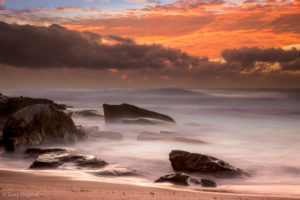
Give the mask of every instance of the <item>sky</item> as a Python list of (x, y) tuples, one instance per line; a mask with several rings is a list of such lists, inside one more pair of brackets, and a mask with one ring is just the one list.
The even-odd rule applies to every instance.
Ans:
[(131, 88), (150, 87), (216, 88), (300, 88), (300, 0), (210, 0), (103, 0), (0, 0), (0, 88), (86, 88), (127, 87)]

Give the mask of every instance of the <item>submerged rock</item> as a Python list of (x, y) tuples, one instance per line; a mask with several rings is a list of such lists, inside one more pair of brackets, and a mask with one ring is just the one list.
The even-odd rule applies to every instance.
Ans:
[(26, 148), (25, 154), (37, 157), (39, 155), (47, 153), (58, 152), (67, 152), (67, 150), (62, 148), (51, 148), (47, 149), (35, 148), (28, 148), (27, 150)]
[(105, 140), (118, 141), (122, 141), (123, 139), (123, 135), (121, 133), (113, 131), (99, 131), (99, 138)]
[(171, 117), (155, 112), (144, 109), (133, 105), (127, 104), (113, 105), (103, 104), (104, 113), (105, 121), (108, 125), (110, 123), (141, 124), (157, 124), (154, 122), (157, 122), (162, 123), (160, 122), (169, 123), (175, 123), (175, 122)]
[(164, 121), (155, 119), (147, 118), (137, 118), (133, 119), (127, 118), (123, 118), (121, 122), (124, 124), (130, 124), (147, 125), (163, 125), (168, 124)]
[(141, 132), (137, 137), (137, 140), (140, 141), (169, 141), (176, 142), (191, 143), (200, 144), (204, 144), (207, 143), (201, 140), (189, 138), (182, 136), (175, 132), (161, 131), (158, 133), (154, 132), (150, 132), (144, 131), (145, 132)]
[(55, 169), (65, 164), (68, 164), (75, 168), (100, 168), (106, 166), (108, 163), (103, 160), (97, 158), (93, 156), (77, 154), (71, 151), (65, 149), (54, 148), (50, 149), (27, 149), (26, 154), (37, 155), (36, 159), (29, 168), (32, 169)]
[(189, 180), (190, 183), (197, 185), (201, 185), (203, 187), (217, 187), (217, 185), (214, 181), (207, 179), (199, 179), (190, 177)]
[(81, 129), (89, 135), (89, 137), (95, 137), (101, 139), (101, 141), (122, 141), (123, 139), (123, 135), (120, 133), (119, 132), (106, 130), (107, 131), (99, 131), (99, 128), (97, 127), (85, 127), (79, 126), (80, 130)]
[(77, 129), (72, 120), (69, 116), (52, 105), (46, 104), (35, 104), (23, 108), (14, 113), (7, 121), (3, 130), (3, 140), (6, 150), (13, 151), (17, 145), (37, 145), (45, 143), (56, 142), (74, 142), (78, 140), (86, 139), (86, 134), (81, 130)]
[(201, 154), (194, 153), (190, 153), (185, 151), (177, 150), (173, 150), (169, 155), (169, 159), (171, 163), (172, 167), (175, 171), (194, 172), (213, 175), (215, 176), (222, 177), (235, 177), (245, 175), (249, 175), (240, 169), (232, 166), (228, 163), (222, 160), (209, 156)]
[(98, 172), (93, 172), (94, 175), (101, 176), (134, 176), (138, 175), (136, 170), (132, 170), (122, 167), (111, 165), (108, 166), (102, 169), (97, 171)]
[(178, 185), (182, 185), (187, 186), (189, 185), (188, 182), (189, 177), (190, 176), (179, 173), (174, 173), (176, 174), (171, 174), (163, 176), (156, 180), (155, 179), (155, 183), (159, 183), (166, 182), (172, 183)]
[(217, 187), (217, 185), (214, 181), (207, 179), (201, 179), (201, 183), (202, 187)]
[(78, 117), (93, 118), (102, 118), (104, 117), (101, 113), (96, 110), (86, 110), (72, 111), (68, 110), (67, 112), (73, 117)]

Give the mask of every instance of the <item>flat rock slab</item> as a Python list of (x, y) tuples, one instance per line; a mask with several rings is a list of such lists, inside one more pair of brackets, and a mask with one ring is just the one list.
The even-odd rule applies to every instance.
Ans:
[(109, 164), (103, 160), (99, 159), (94, 156), (88, 155), (77, 154), (71, 151), (64, 149), (57, 148), (53, 148), (51, 149), (28, 149), (26, 150), (26, 154), (32, 155), (36, 157), (36, 159), (29, 168), (32, 169), (56, 169), (65, 164), (68, 164), (68, 167), (72, 167), (77, 169), (86, 168), (101, 168)]

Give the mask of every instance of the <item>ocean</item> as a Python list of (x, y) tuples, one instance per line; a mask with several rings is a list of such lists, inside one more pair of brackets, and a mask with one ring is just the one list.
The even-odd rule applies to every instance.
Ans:
[[(107, 130), (121, 132), (124, 138), (122, 141), (105, 141), (95, 138), (89, 139), (85, 142), (76, 143), (70, 147), (76, 152), (94, 155), (110, 163), (136, 170), (144, 179), (124, 179), (124, 181), (151, 183), (159, 177), (173, 172), (168, 157), (171, 150), (182, 150), (209, 155), (223, 160), (250, 173), (252, 177), (235, 179), (214, 179), (219, 186), (236, 185), (266, 185), (271, 188), (268, 193), (278, 194), (278, 185), (300, 185), (300, 89), (187, 89), (173, 88), (151, 89), (125, 89), (112, 88), (108, 89), (26, 89), (21, 90), (3, 89), (1, 93), (8, 96), (23, 96), (45, 98), (61, 103), (73, 106), (73, 109), (93, 109), (103, 113), (102, 104), (116, 104), (127, 103), (171, 116), (178, 124), (174, 126), (147, 125), (141, 126), (128, 125), (124, 126), (116, 125), (106, 125), (103, 119), (73, 118), (76, 125), (81, 125), (85, 127), (97, 127), (101, 130)], [(144, 131), (156, 132), (163, 131), (175, 132), (184, 137), (206, 141), (202, 144), (176, 141), (138, 141), (137, 136)], [(0, 153), (0, 168), (21, 170), (28, 169), (31, 161), (25, 161), (17, 155), (8, 156), (4, 153)], [(88, 176), (92, 179), (100, 177)]]

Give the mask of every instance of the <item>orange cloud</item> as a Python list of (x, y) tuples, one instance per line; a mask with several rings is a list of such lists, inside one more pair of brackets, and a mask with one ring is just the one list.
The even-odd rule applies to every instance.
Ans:
[[(139, 43), (159, 43), (170, 47), (179, 48), (194, 55), (217, 57), (223, 48), (237, 48), (245, 46), (280, 47), (300, 43), (300, 27), (297, 22), (300, 21), (300, 11), (299, 2), (285, 2), (267, 1), (263, 2), (249, 1), (243, 3), (239, 6), (230, 4), (226, 4), (222, 1), (213, 1), (206, 3), (193, 4), (194, 1), (181, 1), (173, 4), (168, 4), (164, 6), (149, 7), (141, 10), (135, 10), (131, 13), (103, 19), (95, 18), (76, 20), (71, 20), (65, 24), (69, 27), (79, 25), (81, 30), (96, 30), (100, 25), (99, 33), (106, 34), (114, 34), (134, 38)], [(212, 12), (217, 12), (217, 15)]]
[[(50, 15), (39, 18), (35, 15), (29, 16), (15, 13), (5, 16), (7, 20), (22, 20), (21, 22), (27, 21), (36, 24), (52, 23), (54, 22), (75, 30), (96, 32), (105, 35), (118, 35), (123, 37), (134, 38), (137, 43), (144, 44), (159, 43), (169, 47), (181, 49), (191, 54), (201, 56), (208, 56), (212, 58), (218, 57), (221, 51), (226, 48), (238, 48), (246, 46), (250, 47), (254, 46), (267, 47), (279, 47), (296, 44), (300, 44), (300, 26), (298, 25), (300, 20), (300, 1), (280, 1), (270, 0), (266, 1), (250, 0), (235, 4), (221, 0), (207, 0), (203, 1), (183, 0), (164, 5), (149, 6), (142, 9), (135, 9), (120, 11), (115, 11), (95, 10), (100, 15), (79, 15), (75, 17), (68, 17), (61, 13), (60, 17), (54, 17)], [(74, 7), (71, 8), (66, 7), (64, 8), (57, 8), (57, 12), (65, 12), (69, 9), (80, 9), (87, 12), (93, 12), (93, 9), (88, 10)]]

